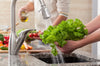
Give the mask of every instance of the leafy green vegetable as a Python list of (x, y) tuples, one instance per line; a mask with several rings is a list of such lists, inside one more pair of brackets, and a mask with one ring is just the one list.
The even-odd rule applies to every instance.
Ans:
[(2, 41), (4, 41), (4, 37), (1, 33), (0, 36), (0, 41), (4, 42)]
[(84, 36), (88, 34), (88, 30), (86, 29), (84, 24), (78, 19), (72, 20), (74, 19), (69, 19), (66, 21), (62, 21), (58, 26), (54, 26), (53, 28), (53, 26), (49, 26), (47, 29), (47, 30), (44, 31), (43, 35), (40, 35), (40, 39), (41, 38), (43, 43), (48, 44), (50, 44), (51, 48), (52, 46), (52, 51), (51, 51), (53, 55), (57, 56), (56, 55), (58, 54), (56, 48), (55, 42), (58, 42), (58, 44), (61, 48), (62, 47), (66, 44), (67, 44), (67, 41), (65, 40), (79, 40), (83, 38), (84, 38)]
[(0, 46), (0, 49), (3, 50), (8, 50), (8, 47)]

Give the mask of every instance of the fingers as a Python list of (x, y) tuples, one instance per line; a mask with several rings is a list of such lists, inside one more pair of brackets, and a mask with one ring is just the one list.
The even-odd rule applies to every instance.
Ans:
[(58, 49), (62, 52), (64, 52), (63, 48), (59, 46), (57, 42), (55, 42), (56, 45)]
[(32, 37), (35, 39), (41, 40), (40, 37)]
[(38, 35), (42, 35), (44, 33), (40, 31), (39, 30)]
[(21, 8), (18, 13), (19, 18), (21, 19), (22, 18), (21, 14), (22, 10), (22, 8)]
[(58, 42), (54, 42), (56, 43), (54, 44), (58, 46)]
[(66, 54), (69, 54), (73, 52), (73, 50), (71, 49), (64, 49), (64, 48), (57, 45), (57, 48), (62, 52)]
[(56, 45), (58, 49), (62, 52), (64, 52), (63, 48), (59, 47), (61, 46)]

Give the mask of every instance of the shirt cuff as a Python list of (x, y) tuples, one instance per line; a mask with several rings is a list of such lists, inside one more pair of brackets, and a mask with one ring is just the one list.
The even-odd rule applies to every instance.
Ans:
[(68, 17), (68, 14), (63, 12), (61, 12), (58, 14), (66, 17)]
[(34, 0), (29, 0), (30, 2), (34, 2)]

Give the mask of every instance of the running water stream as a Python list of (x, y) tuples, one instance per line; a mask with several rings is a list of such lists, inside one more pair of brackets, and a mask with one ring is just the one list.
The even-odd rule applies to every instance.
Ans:
[[(58, 51), (58, 55), (56, 56), (55, 56), (50, 52), (51, 57), (52, 61), (52, 64), (57, 64), (57, 66), (61, 66), (59, 65), (62, 64), (62, 66), (64, 66), (64, 59), (61, 51), (56, 47), (57, 51)], [(50, 45), (45, 45), (46, 49), (50, 49), (51, 51), (52, 47), (51, 49)]]
[[(51, 58), (53, 62), (53, 64), (58, 64), (58, 66), (60, 66), (60, 64), (58, 63), (64, 64), (64, 59), (62, 55), (62, 53), (56, 46), (57, 52), (58, 50), (58, 54), (59, 55), (55, 56), (52, 54), (51, 53)], [(46, 28), (47, 29), (51, 24), (52, 26), (52, 23), (50, 19), (47, 19)], [(47, 49), (51, 49), (50, 44), (48, 48), (47, 46)], [(63, 64), (63, 66), (64, 66), (64, 65)]]
[[(58, 66), (60, 66), (60, 64), (65, 64), (64, 63), (64, 59), (62, 55), (62, 53), (56, 46), (57, 52), (58, 50), (58, 54), (59, 55), (55, 56), (52, 54), (51, 53), (51, 58), (53, 62), (53, 64), (58, 64)], [(63, 65), (63, 66), (64, 66), (65, 65)]]

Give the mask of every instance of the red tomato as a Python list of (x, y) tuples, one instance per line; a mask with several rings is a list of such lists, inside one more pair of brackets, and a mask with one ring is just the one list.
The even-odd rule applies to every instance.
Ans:
[(35, 37), (38, 37), (38, 33), (33, 33), (34, 38)]
[(0, 44), (3, 44), (2, 40), (1, 42), (0, 40)]
[(9, 36), (4, 36), (5, 41), (6, 40), (9, 40)]
[(29, 36), (31, 38), (33, 38), (33, 33), (30, 33)]
[(2, 43), (7, 44), (8, 44), (8, 41), (5, 41)]

